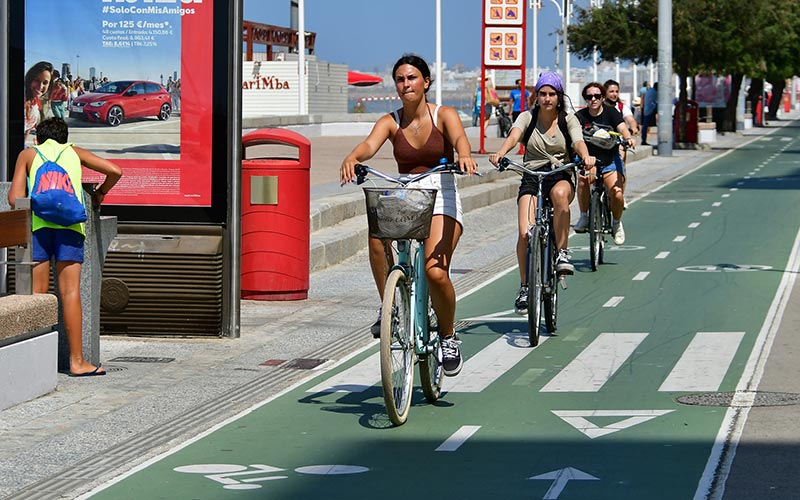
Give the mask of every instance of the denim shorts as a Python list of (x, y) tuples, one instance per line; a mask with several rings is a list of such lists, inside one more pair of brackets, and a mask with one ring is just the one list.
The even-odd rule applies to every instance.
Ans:
[(620, 175), (624, 177), (626, 176), (625, 168), (621, 157), (618, 153), (614, 155), (612, 163), (608, 165), (604, 166), (600, 169), (601, 174), (606, 174), (615, 171)]
[(77, 262), (82, 263), (84, 260), (84, 236), (78, 232), (68, 229), (42, 228), (32, 232), (32, 260), (37, 262), (48, 261), (55, 257), (56, 262)]

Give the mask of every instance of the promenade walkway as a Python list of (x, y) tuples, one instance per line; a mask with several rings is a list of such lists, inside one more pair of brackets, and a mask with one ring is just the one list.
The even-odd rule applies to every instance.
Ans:
[[(101, 358), (108, 376), (79, 380), (59, 374), (58, 389), (49, 395), (0, 412), (0, 498), (26, 499), (79, 498), (87, 491), (176, 446), (257, 403), (273, 397), (309, 375), (302, 360), (337, 360), (373, 341), (367, 332), (379, 305), (363, 248), (342, 262), (312, 273), (308, 300), (296, 302), (242, 302), (240, 339), (149, 339), (102, 337)], [(458, 293), (486, 278), (484, 271), (512, 259), (516, 230), (514, 199), (507, 199), (465, 213), (465, 232), (454, 259), (453, 275)], [(769, 133), (769, 129), (753, 129), (742, 134), (725, 135), (709, 150), (675, 150), (673, 157), (647, 157), (629, 165), (628, 198), (634, 211), (636, 198), (703, 164), (753, 136)], [(338, 168), (343, 157), (362, 137), (312, 137), (311, 203), (327, 198), (360, 194), (358, 187), (338, 187)], [(798, 392), (796, 354), (800, 349), (800, 338), (791, 334), (800, 322), (800, 307), (788, 308), (770, 361), (777, 369), (768, 368), (764, 381), (767, 389)], [(745, 438), (755, 442), (785, 439), (796, 443), (797, 437), (789, 435), (800, 415), (796, 405), (752, 412)], [(797, 459), (787, 454), (772, 459), (762, 450), (761, 457), (744, 457), (764, 462), (761, 475), (753, 476), (748, 462), (734, 464), (735, 490), (725, 500), (745, 498), (748, 481), (766, 481), (770, 470), (794, 471), (793, 485), (798, 482)], [(385, 147), (371, 164), (392, 169), (391, 150)], [(481, 172), (491, 170), (485, 155), (478, 158)], [(278, 360), (297, 360), (292, 368), (275, 366)], [(501, 139), (487, 138), (487, 150), (499, 146)]]

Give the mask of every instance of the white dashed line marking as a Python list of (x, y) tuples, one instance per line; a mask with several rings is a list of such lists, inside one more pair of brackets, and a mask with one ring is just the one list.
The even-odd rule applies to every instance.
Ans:
[(666, 251), (658, 253), (655, 257), (655, 259), (666, 259), (666, 257), (671, 253), (667, 251)]
[(698, 222), (693, 222), (688, 225), (688, 228), (697, 228), (702, 223)]
[(435, 451), (441, 451), (452, 452), (457, 450), (462, 445), (476, 432), (480, 429), (480, 426), (462, 426), (452, 435), (439, 446)]
[(639, 272), (634, 276), (632, 280), (635, 281), (642, 281), (647, 278), (647, 276), (651, 273), (649, 272)]
[(678, 235), (680, 236), (676, 236), (673, 240), (673, 242), (683, 242), (686, 238), (686, 236), (684, 235)]

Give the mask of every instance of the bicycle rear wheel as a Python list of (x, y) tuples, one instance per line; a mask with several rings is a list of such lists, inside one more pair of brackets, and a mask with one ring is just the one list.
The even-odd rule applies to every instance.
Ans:
[(542, 307), (543, 283), (542, 278), (542, 245), (540, 228), (534, 227), (529, 235), (527, 251), (528, 271), (527, 277), (528, 289), (528, 335), (531, 347), (535, 347), (539, 344), (540, 326)]
[(557, 255), (554, 232), (550, 232), (550, 248), (548, 265), (550, 266), (549, 281), (549, 291), (543, 294), (543, 300), (544, 304), (543, 313), (545, 317), (545, 323), (548, 333), (552, 333), (556, 332), (557, 316), (558, 286), (558, 280), (556, 270), (556, 257)]
[(602, 227), (601, 242), (599, 254), (599, 263), (604, 264), (605, 235), (611, 233), (612, 229), (612, 216), (608, 192), (604, 192), (602, 197), (601, 204), (603, 217), (602, 218)]
[(600, 192), (596, 189), (592, 189), (589, 208), (589, 225), (588, 229), (590, 238), (590, 262), (592, 271), (597, 271), (598, 264), (601, 263), (602, 247), (603, 216), (601, 208)]
[(419, 356), (419, 363), (420, 379), (423, 392), (427, 401), (432, 403), (438, 400), (441, 393), (444, 374), (442, 363), (442, 357), (441, 342), (438, 329), (438, 318), (433, 310), (429, 297), (428, 302), (428, 315), (429, 321), (428, 330), (430, 339), (434, 340), (433, 345), (433, 352)]
[(405, 274), (402, 270), (396, 269), (390, 273), (386, 283), (382, 308), (380, 347), (381, 380), (385, 405), (389, 417), (393, 424), (402, 425), (406, 421), (410, 407), (413, 384), (413, 372), (414, 352), (409, 285)]

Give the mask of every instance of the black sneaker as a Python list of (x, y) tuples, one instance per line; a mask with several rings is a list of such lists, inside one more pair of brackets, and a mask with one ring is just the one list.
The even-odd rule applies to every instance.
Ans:
[(442, 356), (442, 363), (444, 374), (449, 377), (455, 376), (459, 374), (463, 365), (462, 358), (459, 347), (460, 342), (454, 334), (441, 340)]
[(377, 339), (380, 338), (381, 324), (381, 310), (379, 307), (378, 311), (378, 315), (377, 319), (370, 329), (372, 336)]
[(528, 304), (528, 289), (527, 285), (521, 285), (518, 294), (515, 300), (515, 312), (520, 315), (524, 315), (527, 314)]
[(559, 275), (570, 275), (574, 274), (575, 267), (570, 263), (567, 249), (561, 249), (559, 253), (558, 257), (556, 261), (556, 270)]

